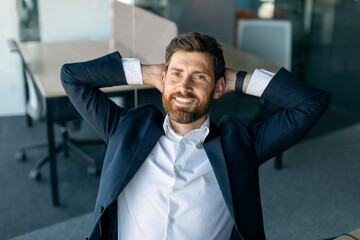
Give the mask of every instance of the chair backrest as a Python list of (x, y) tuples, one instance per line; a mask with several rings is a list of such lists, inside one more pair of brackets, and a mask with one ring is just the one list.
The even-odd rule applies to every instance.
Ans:
[(27, 89), (29, 98), (26, 104), (26, 109), (27, 115), (31, 117), (32, 119), (37, 121), (45, 118), (46, 111), (45, 102), (43, 98), (42, 99), (41, 94), (39, 90), (34, 84), (31, 76), (29, 72), (25, 66), (24, 73), (25, 80), (27, 83)]
[(250, 19), (238, 20), (237, 43), (237, 47), (241, 50), (254, 55), (270, 62), (276, 65), (284, 67), (290, 71), (291, 69), (292, 43), (292, 26), (290, 21), (286, 20), (270, 20)]
[[(26, 64), (23, 65), (24, 78), (24, 82), (26, 86), (25, 90), (26, 92), (26, 114), (32, 119), (37, 121), (45, 119), (46, 115), (47, 108), (45, 99), (43, 98), (39, 89), (34, 82), (34, 79), (31, 73)], [(80, 116), (78, 112), (67, 98), (60, 98), (58, 99), (53, 99), (52, 102), (53, 107), (52, 116), (53, 121), (58, 124), (63, 125), (70, 121), (77, 120)], [(17, 52), (22, 59), (23, 57), (15, 40), (9, 40), (8, 43), (11, 52)]]
[(170, 43), (171, 39), (178, 35), (178, 29), (176, 23), (136, 6), (128, 5), (116, 0), (112, 0), (111, 9), (112, 37), (112, 42), (116, 48), (125, 48), (123, 49), (115, 49), (120, 51), (124, 57), (135, 57), (140, 59), (142, 63), (160, 63), (165, 61), (165, 52), (166, 46)]
[[(31, 117), (35, 121), (44, 120), (46, 116), (46, 111), (48, 111), (45, 99), (43, 98), (39, 89), (34, 83), (34, 81), (30, 72), (25, 65), (24, 68), (24, 75), (27, 86), (28, 95), (28, 99), (26, 103), (26, 111), (27, 115)], [(52, 118), (54, 122), (61, 125), (65, 125), (66, 123), (71, 121), (76, 120), (80, 117), (79, 113), (77, 111), (70, 101), (66, 98), (58, 98), (52, 100)]]
[[(27, 91), (26, 96), (27, 96), (25, 109), (28, 116), (29, 116), (34, 120), (39, 120), (44, 118), (45, 116), (46, 111), (45, 102), (41, 96), (40, 90), (36, 87), (33, 81), (34, 81), (31, 74), (28, 69), (27, 66), (23, 65), (24, 79), (25, 85), (26, 83), (26, 87), (25, 91)], [(15, 40), (8, 40), (8, 43), (10, 51), (19, 53), (21, 57), (22, 57), (18, 46)]]

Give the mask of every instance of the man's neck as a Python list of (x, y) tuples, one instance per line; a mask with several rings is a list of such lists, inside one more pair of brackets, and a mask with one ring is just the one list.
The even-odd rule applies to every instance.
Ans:
[(174, 121), (169, 117), (169, 121), (172, 129), (173, 129), (174, 132), (179, 133), (184, 136), (194, 129), (197, 129), (201, 127), (206, 120), (207, 119), (207, 115), (206, 115), (201, 118), (191, 123), (187, 124), (181, 124)]

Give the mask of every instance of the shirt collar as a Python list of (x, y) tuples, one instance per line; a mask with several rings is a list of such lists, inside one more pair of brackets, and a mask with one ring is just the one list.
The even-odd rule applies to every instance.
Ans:
[(183, 139), (184, 138), (194, 141), (199, 142), (204, 142), (205, 139), (209, 133), (210, 129), (210, 121), (209, 114), (207, 117), (205, 121), (200, 128), (194, 129), (184, 136), (182, 134), (174, 132), (169, 121), (169, 117), (167, 114), (164, 120), (163, 127), (165, 134), (166, 137), (173, 141), (179, 141)]

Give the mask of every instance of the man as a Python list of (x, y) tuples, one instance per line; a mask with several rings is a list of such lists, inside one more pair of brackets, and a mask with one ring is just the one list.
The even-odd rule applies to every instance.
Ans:
[[(327, 106), (328, 97), (325, 93), (304, 84), (284, 69), (279, 70), (275, 75), (263, 70), (255, 70), (254, 73), (237, 72), (231, 69), (226, 69), (221, 48), (215, 39), (207, 35), (196, 33), (187, 33), (174, 38), (166, 49), (165, 65), (142, 66), (137, 60), (124, 59), (116, 52), (92, 61), (64, 65), (61, 71), (61, 77), (64, 88), (75, 107), (108, 144), (102, 170), (100, 183), (91, 230), (90, 239), (252, 239), (256, 240), (265, 239), (259, 190), (258, 167), (267, 160), (295, 144), (311, 129)], [(255, 95), (286, 108), (266, 122), (247, 128), (237, 119), (231, 116), (223, 117), (218, 126), (210, 121), (208, 113), (212, 101), (232, 91)], [(142, 83), (156, 86), (162, 93), (163, 107), (167, 114), (165, 118), (154, 105), (144, 105), (134, 109), (123, 109), (112, 102), (99, 88), (117, 85)]]

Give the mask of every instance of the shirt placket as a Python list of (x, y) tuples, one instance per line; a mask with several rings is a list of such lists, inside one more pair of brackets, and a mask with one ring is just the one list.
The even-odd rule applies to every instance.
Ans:
[(169, 197), (169, 207), (168, 227), (167, 232), (166, 239), (174, 239), (174, 228), (176, 228), (176, 221), (179, 220), (174, 217), (178, 211), (182, 206), (178, 205), (180, 201), (177, 201), (185, 184), (184, 179), (186, 178), (182, 175), (184, 174), (185, 161), (182, 157), (182, 152), (185, 151), (185, 138), (182, 138), (176, 145), (174, 160), (174, 164), (173, 168), (174, 172), (174, 180), (170, 190)]

